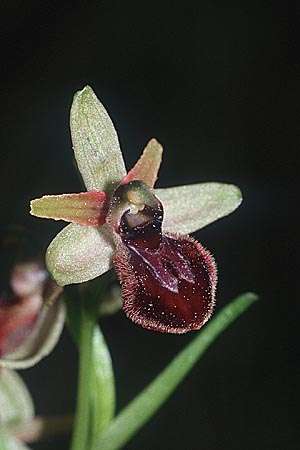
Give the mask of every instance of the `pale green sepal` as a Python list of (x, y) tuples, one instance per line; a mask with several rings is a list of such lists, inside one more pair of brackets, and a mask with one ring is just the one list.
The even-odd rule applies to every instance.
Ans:
[(16, 427), (28, 422), (34, 417), (34, 406), (29, 392), (21, 377), (14, 371), (3, 368), (0, 371), (0, 426), (11, 427)]
[(61, 231), (54, 239), (49, 246), (46, 255), (46, 264), (49, 271), (60, 286), (88, 281), (101, 275), (110, 269), (113, 251), (112, 235), (108, 230), (107, 225), (104, 225), (100, 228), (82, 226), (77, 224), (70, 224)]
[(16, 439), (7, 432), (5, 432), (7, 431), (0, 428), (0, 450), (30, 450), (30, 448), (22, 442)]
[(107, 112), (96, 96), (91, 87), (87, 86), (82, 90), (75, 94), (71, 110), (70, 123), (72, 139), (75, 157), (84, 182), (88, 190), (96, 190), (109, 192), (112, 191), (125, 175), (126, 171), (116, 131), (112, 122)]
[(25, 369), (31, 367), (39, 362), (43, 358), (47, 356), (53, 349), (57, 343), (62, 332), (66, 315), (65, 306), (62, 299), (57, 299), (52, 303), (45, 303), (33, 328), (33, 330), (17, 349), (17, 350), (0, 358), (0, 372), (2, 367), (17, 369)]
[(156, 189), (155, 193), (162, 202), (164, 209), (164, 217), (163, 226), (166, 231), (176, 232), (184, 234), (192, 233), (221, 218), (233, 212), (242, 202), (242, 195), (240, 189), (234, 185), (212, 182), (204, 183), (161, 189)]

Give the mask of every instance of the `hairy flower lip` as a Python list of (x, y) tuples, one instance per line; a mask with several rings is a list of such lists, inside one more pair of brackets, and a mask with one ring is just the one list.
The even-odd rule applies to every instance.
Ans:
[[(202, 245), (188, 236), (162, 232), (163, 214), (163, 207), (154, 194), (147, 192), (148, 188), (136, 180), (134, 184), (122, 185), (116, 189), (111, 202), (109, 216), (117, 215), (118, 219), (112, 221), (116, 244), (116, 249), (113, 261), (122, 288), (123, 308), (127, 317), (144, 328), (158, 332), (180, 334), (199, 329), (205, 324), (211, 315), (214, 307), (217, 278), (217, 270), (214, 259)], [(145, 190), (150, 197), (143, 195), (145, 202), (145, 207), (133, 215), (128, 208), (128, 199), (132, 189)], [(137, 198), (140, 204), (140, 194)]]
[[(124, 302), (123, 307), (125, 313), (129, 319), (146, 329), (157, 332), (176, 334), (183, 334), (192, 331), (199, 330), (209, 319), (214, 309), (215, 303), (215, 296), (217, 280), (217, 270), (216, 265), (212, 256), (202, 245), (190, 237), (166, 232), (165, 236), (178, 241), (187, 242), (195, 246), (200, 253), (209, 275), (209, 284), (211, 291), (207, 301), (207, 308), (204, 308), (200, 303), (197, 309), (192, 308), (188, 314), (189, 318), (185, 318), (185, 313), (181, 309), (185, 305), (179, 300), (180, 294), (176, 301), (178, 290), (174, 291), (174, 302), (169, 304), (166, 309), (161, 303), (164, 297), (158, 297), (160, 304), (152, 297), (142, 299), (142, 301), (137, 299), (141, 284), (147, 275), (144, 271), (142, 276), (138, 275), (139, 271), (133, 270), (132, 260), (130, 258), (130, 252), (128, 247), (119, 242), (114, 259), (114, 264), (120, 280), (122, 288), (122, 294)], [(151, 286), (156, 285), (150, 274)], [(165, 287), (161, 284), (161, 293)], [(194, 314), (200, 314), (198, 317)], [(190, 314), (194, 315), (193, 319)], [(159, 308), (156, 313), (156, 308)]]
[[(183, 238), (180, 245), (170, 241), (173, 232), (187, 234), (203, 227), (235, 210), (241, 202), (242, 197), (238, 188), (232, 185), (213, 182), (155, 190), (151, 191), (157, 178), (162, 156), (162, 147), (156, 139), (151, 139), (146, 146), (140, 158), (131, 170), (127, 173), (119, 144), (117, 133), (107, 112), (96, 96), (91, 88), (87, 86), (75, 95), (71, 110), (70, 122), (74, 153), (78, 166), (87, 189), (86, 193), (72, 194), (57, 196), (46, 196), (32, 202), (32, 214), (39, 216), (65, 220), (73, 222), (61, 231), (48, 247), (46, 258), (47, 267), (59, 285), (85, 282), (103, 274), (111, 268), (113, 254), (120, 242), (120, 235), (129, 249), (128, 242), (135, 233), (142, 232), (150, 225), (155, 208), (151, 209), (141, 192), (128, 189), (144, 182), (147, 191), (165, 208), (165, 215), (163, 223), (165, 262), (171, 265), (177, 274), (182, 289), (187, 291), (192, 304), (195, 300), (194, 290), (186, 284), (194, 278), (203, 289), (203, 299), (206, 295), (203, 287), (206, 281), (210, 297), (210, 304), (214, 302), (214, 284), (217, 278), (208, 270), (216, 271), (213, 259), (201, 245), (187, 237)], [(159, 214), (153, 223), (156, 239), (152, 248), (160, 241)], [(196, 271), (201, 271), (200, 256), (206, 266), (201, 281)], [(117, 189), (127, 192), (125, 200), (116, 198)], [(173, 325), (165, 329), (178, 329), (184, 327)], [(189, 259), (192, 265), (190, 275), (187, 266)], [(182, 315), (187, 314), (188, 309), (186, 305), (182, 310)], [(56, 211), (55, 202), (61, 205), (60, 211)], [(79, 213), (76, 206), (77, 200), (81, 202)], [(137, 245), (142, 245), (142, 237)], [(186, 259), (186, 266), (181, 261)], [(97, 202), (92, 202), (97, 196)], [(126, 228), (129, 234), (125, 236)], [(170, 304), (175, 300), (169, 299)], [(87, 199), (86, 206), (83, 199)], [(203, 323), (207, 319), (201, 318)], [(100, 199), (104, 200), (103, 206)]]

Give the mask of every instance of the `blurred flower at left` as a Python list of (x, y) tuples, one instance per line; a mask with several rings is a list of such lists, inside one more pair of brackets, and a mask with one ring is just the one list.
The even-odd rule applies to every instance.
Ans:
[(20, 369), (31, 367), (50, 353), (57, 342), (62, 331), (65, 317), (65, 307), (61, 299), (62, 289), (55, 282), (51, 280), (42, 260), (38, 257), (38, 253), (33, 251), (24, 230), (15, 227), (1, 232), (0, 242), (1, 256), (0, 317), (0, 367)]
[[(25, 434), (29, 436), (28, 430), (30, 431), (34, 422), (34, 405), (30, 394), (26, 386), (19, 375), (15, 371), (8, 369), (0, 368), (0, 448), (7, 450), (29, 450), (29, 448), (24, 442)], [(26, 434), (22, 431), (26, 429)]]

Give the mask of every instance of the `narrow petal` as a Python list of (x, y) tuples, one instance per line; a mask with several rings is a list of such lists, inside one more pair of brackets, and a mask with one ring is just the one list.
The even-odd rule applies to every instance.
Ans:
[(101, 228), (87, 227), (75, 224), (70, 224), (61, 231), (54, 239), (48, 248), (46, 256), (46, 262), (48, 269), (58, 284), (62, 286), (64, 285), (84, 282), (97, 277), (109, 270), (111, 266), (111, 261), (113, 250), (110, 234), (105, 224)]
[(107, 196), (105, 192), (91, 191), (82, 193), (45, 196), (31, 201), (31, 209), (30, 213), (35, 216), (44, 218), (48, 218), (56, 220), (62, 220), (88, 226), (97, 226), (102, 225), (105, 221), (107, 206)]
[(163, 149), (160, 143), (155, 139), (151, 139), (146, 146), (141, 156), (135, 165), (122, 180), (122, 184), (124, 184), (134, 180), (138, 180), (142, 181), (149, 186), (153, 187), (157, 179), (158, 173), (161, 163), (162, 159), (162, 155)]
[(173, 232), (178, 232), (186, 234), (191, 233), (231, 213), (239, 206), (242, 201), (242, 195), (239, 189), (234, 185), (210, 182), (212, 183), (203, 183), (155, 190), (156, 194), (161, 201), (163, 205), (165, 213), (163, 224), (165, 230)]
[(76, 160), (83, 179), (88, 190), (94, 190), (111, 192), (125, 175), (126, 171), (116, 131), (112, 122), (107, 112), (91, 88), (88, 86), (81, 91), (75, 94), (71, 110), (70, 123), (73, 146)]
[(65, 308), (64, 304), (61, 300), (57, 300), (51, 304), (45, 303), (40, 313), (37, 321), (34, 325), (32, 332), (28, 335), (21, 345), (13, 352), (3, 356), (0, 360), (0, 368), (2, 367), (18, 369), (24, 369), (34, 365), (50, 353), (56, 344), (61, 334), (63, 328), (65, 317)]

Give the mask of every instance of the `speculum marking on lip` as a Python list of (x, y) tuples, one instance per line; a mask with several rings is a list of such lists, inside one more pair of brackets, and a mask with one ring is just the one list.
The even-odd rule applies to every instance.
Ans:
[(163, 209), (161, 204), (158, 200), (150, 205), (145, 204), (141, 210), (132, 214), (129, 210), (125, 211), (120, 219), (118, 231), (119, 239), (114, 260), (115, 267), (122, 286), (123, 307), (128, 317), (145, 328), (161, 332), (180, 333), (198, 329), (207, 321), (213, 311), (215, 289), (217, 280), (216, 267), (213, 257), (202, 245), (188, 236), (169, 234), (162, 234), (161, 228), (163, 217)]

